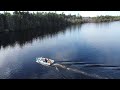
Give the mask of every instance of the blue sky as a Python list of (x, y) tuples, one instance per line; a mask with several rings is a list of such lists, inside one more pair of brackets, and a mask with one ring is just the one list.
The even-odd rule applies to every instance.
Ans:
[[(60, 13), (64, 12), (66, 15), (70, 14), (74, 15), (78, 15), (78, 14), (82, 16), (86, 16), (84, 17), (88, 16), (92, 17), (95, 16), (106, 15), (119, 16), (120, 16), (120, 11), (55, 11), (60, 14)], [(56, 12), (54, 11), (37, 11), (40, 12)], [(3, 11), (0, 11), (0, 13), (3, 13)], [(8, 11), (12, 13), (14, 11)], [(35, 11), (29, 11), (32, 12), (37, 12)]]

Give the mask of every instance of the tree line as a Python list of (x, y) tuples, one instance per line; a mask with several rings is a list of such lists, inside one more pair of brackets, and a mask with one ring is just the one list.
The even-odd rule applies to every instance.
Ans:
[(110, 15), (102, 16), (103, 15), (95, 17), (92, 18), (94, 22), (105, 22), (118, 21), (120, 20), (120, 16), (108, 16)]
[(22, 11), (14, 11), (13, 14), (7, 13), (9, 12), (5, 12), (2, 14), (0, 14), (0, 32), (7, 31), (23, 31), (39, 28), (44, 29), (51, 28), (55, 27), (53, 28), (59, 28), (68, 26), (68, 25), (80, 23), (82, 22), (82, 18), (81, 16), (77, 17), (75, 16), (77, 15), (65, 15), (64, 13), (60, 14), (52, 13), (41, 12), (33, 13), (35, 12), (31, 13)]
[(88, 18), (80, 16), (81, 15), (75, 16), (77, 15), (65, 15), (64, 13), (60, 14), (54, 13), (48, 12), (50, 13), (43, 12), (31, 13), (27, 11), (26, 12), (24, 11), (14, 11), (13, 14), (6, 12), (0, 14), (0, 32), (2, 32), (7, 31), (5, 32), (14, 31), (25, 31), (34, 30), (38, 28), (42, 31), (43, 29), (46, 30), (44, 29), (55, 28), (61, 28), (75, 24), (79, 24), (89, 22), (107, 22), (120, 20), (120, 16), (111, 16), (107, 15), (105, 16), (89, 17)]

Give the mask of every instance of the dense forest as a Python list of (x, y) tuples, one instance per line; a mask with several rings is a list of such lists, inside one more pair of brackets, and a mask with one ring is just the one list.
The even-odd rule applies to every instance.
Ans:
[(22, 11), (14, 11), (13, 14), (7, 13), (9, 12), (5, 12), (2, 14), (0, 14), (0, 32), (7, 31), (22, 31), (34, 29), (39, 28), (43, 29), (47, 28), (45, 29), (50, 28), (59, 28), (68, 26), (72, 24), (82, 23), (82, 17), (80, 16), (75, 17), (77, 16), (75, 15), (65, 15), (64, 13), (60, 14), (52, 13), (48, 12), (50, 13), (43, 13), (45, 12), (39, 13), (40, 12), (35, 13), (31, 13)]

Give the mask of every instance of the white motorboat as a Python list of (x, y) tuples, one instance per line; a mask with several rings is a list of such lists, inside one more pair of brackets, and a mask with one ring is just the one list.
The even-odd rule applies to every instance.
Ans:
[(54, 63), (54, 60), (46, 58), (40, 57), (38, 58), (36, 58), (36, 62), (43, 65), (48, 66)]

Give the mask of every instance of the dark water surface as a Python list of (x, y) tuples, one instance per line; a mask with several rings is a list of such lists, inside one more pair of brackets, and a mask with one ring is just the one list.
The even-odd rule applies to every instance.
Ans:
[[(117, 22), (103, 23), (87, 23), (85, 24), (68, 27), (58, 32), (49, 32), (47, 33), (35, 31), (34, 33), (32, 32), (21, 32), (1, 33), (0, 36), (0, 79), (89, 79), (93, 78), (104, 79), (109, 79), (120, 78), (120, 21), (115, 21)], [(50, 58), (55, 60), (55, 64), (51, 66), (46, 67), (36, 63), (36, 57), (41, 57), (41, 56)]]

